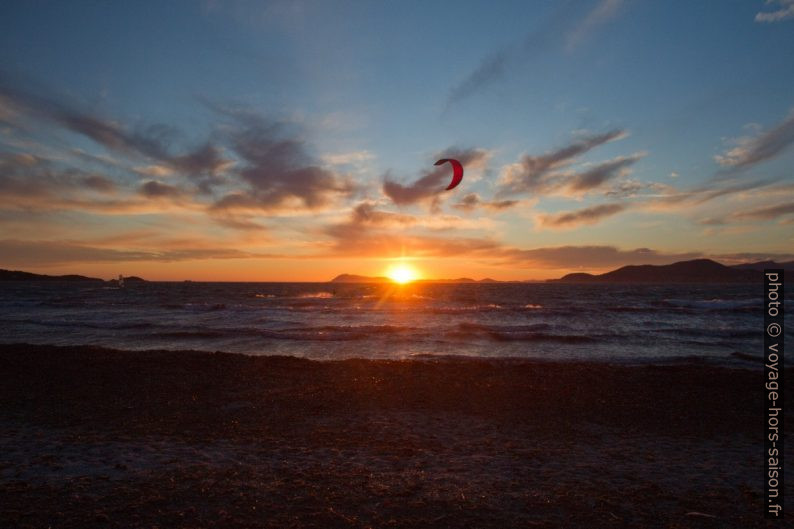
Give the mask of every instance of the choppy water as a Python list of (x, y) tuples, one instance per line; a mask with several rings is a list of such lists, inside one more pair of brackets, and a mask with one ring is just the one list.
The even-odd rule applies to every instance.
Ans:
[(703, 357), (732, 363), (731, 353), (763, 354), (762, 285), (706, 285), (638, 286), (511, 283), (483, 284), (416, 284), (403, 287), (369, 284), (287, 283), (140, 283), (117, 289), (105, 284), (86, 283), (0, 282), (0, 341), (6, 343), (89, 344), (128, 349), (166, 348), (290, 355), (321, 359), (366, 358), (402, 358), (418, 355), (451, 355), (656, 362), (685, 357)]

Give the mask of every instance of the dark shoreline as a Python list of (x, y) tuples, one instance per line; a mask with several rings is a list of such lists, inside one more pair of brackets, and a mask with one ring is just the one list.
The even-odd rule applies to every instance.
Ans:
[[(0, 462), (0, 493), (7, 499), (0, 515), (0, 525), (16, 527), (132, 527), (158, 525), (169, 527), (568, 527), (767, 527), (761, 512), (762, 387), (759, 371), (692, 364), (663, 366), (463, 359), (382, 361), (378, 360), (313, 361), (287, 357), (262, 357), (189, 351), (126, 351), (89, 347), (0, 345), (0, 420), (3, 426)], [(792, 420), (791, 391), (786, 402), (787, 420)]]

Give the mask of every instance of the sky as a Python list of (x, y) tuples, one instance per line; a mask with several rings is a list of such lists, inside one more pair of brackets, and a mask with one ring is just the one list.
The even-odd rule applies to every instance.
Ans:
[[(583, 271), (599, 273), (630, 264), (660, 264), (705, 257), (729, 264), (794, 256), (794, 0), (711, 0), (702, 2), (638, 0), (395, 2), (205, 0), (201, 1), (79, 2), (6, 1), (0, 4), (0, 268), (55, 274), (76, 273), (108, 278), (123, 274), (158, 280), (256, 281), (326, 281), (341, 273), (376, 275), (405, 262), (426, 278), (489, 277), (500, 280), (540, 280)], [(466, 168), (462, 184), (449, 191), (450, 165), (433, 166), (439, 158), (458, 158)]]

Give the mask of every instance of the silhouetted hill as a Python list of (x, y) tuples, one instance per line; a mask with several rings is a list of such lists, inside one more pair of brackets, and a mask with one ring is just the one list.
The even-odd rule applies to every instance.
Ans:
[(761, 261), (753, 263), (746, 263), (732, 266), (731, 268), (743, 270), (751, 270), (762, 271), (765, 269), (783, 269), (786, 271), (794, 271), (794, 261), (783, 262), (779, 263), (771, 260)]
[(0, 269), (0, 281), (103, 281), (102, 279), (89, 277), (78, 275), (69, 275), (55, 276), (38, 274), (27, 272), (6, 270)]
[(390, 280), (385, 277), (372, 277), (350, 274), (340, 274), (329, 282), (336, 283), (372, 283), (389, 282)]
[(694, 260), (678, 262), (668, 265), (630, 265), (599, 275), (583, 273), (573, 273), (553, 281), (577, 283), (721, 283), (753, 282), (760, 281), (762, 277), (758, 271), (754, 270), (739, 269), (726, 266), (709, 259), (698, 259)]

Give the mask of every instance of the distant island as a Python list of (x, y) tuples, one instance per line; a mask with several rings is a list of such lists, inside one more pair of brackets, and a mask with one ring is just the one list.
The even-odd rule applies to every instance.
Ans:
[[(78, 281), (101, 282), (106, 282), (104, 279), (72, 274), (56, 276), (51, 275), (37, 274), (28, 272), (0, 269), (0, 281)], [(124, 282), (144, 282), (145, 280), (136, 276), (124, 277)], [(112, 282), (118, 282), (117, 278), (109, 281)]]
[(377, 283), (392, 282), (389, 278), (383, 276), (373, 277), (364, 276), (360, 275), (348, 274), (341, 274), (336, 277), (329, 282), (336, 283)]
[(573, 273), (566, 275), (561, 278), (548, 280), (552, 282), (577, 283), (753, 283), (762, 280), (762, 271), (766, 268), (779, 268), (787, 270), (794, 270), (794, 261), (779, 263), (772, 261), (764, 261), (731, 266), (727, 266), (709, 259), (698, 259), (687, 261), (682, 261), (667, 265), (635, 265), (625, 266), (603, 274)]
[(0, 269), (0, 281), (104, 281), (103, 279), (71, 274), (58, 276), (44, 275), (21, 271), (15, 271)]

